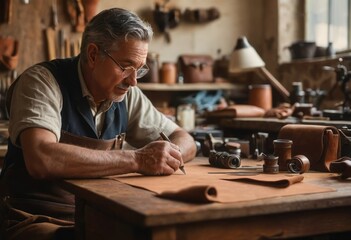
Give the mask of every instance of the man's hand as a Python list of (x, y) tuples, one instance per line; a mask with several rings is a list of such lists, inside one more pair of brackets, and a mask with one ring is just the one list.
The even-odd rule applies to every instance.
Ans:
[(138, 172), (145, 175), (170, 175), (179, 169), (180, 166), (184, 164), (183, 161), (182, 156), (179, 150), (178, 146), (172, 143), (164, 141), (157, 141), (150, 143), (142, 148), (135, 151), (135, 155), (138, 166)]

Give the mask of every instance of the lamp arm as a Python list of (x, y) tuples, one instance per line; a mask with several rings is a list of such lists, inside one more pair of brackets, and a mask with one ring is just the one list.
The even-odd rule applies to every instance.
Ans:
[(285, 100), (289, 101), (289, 97), (290, 95), (288, 91), (273, 75), (264, 67), (259, 67), (261, 68), (258, 68), (260, 74), (264, 75), (269, 81), (269, 82), (279, 93)]

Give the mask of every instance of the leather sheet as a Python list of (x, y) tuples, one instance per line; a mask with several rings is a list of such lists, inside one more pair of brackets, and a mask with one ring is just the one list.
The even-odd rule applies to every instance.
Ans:
[(220, 169), (211, 167), (206, 161), (196, 161), (185, 164), (187, 174), (185, 175), (179, 171), (172, 175), (168, 176), (145, 176), (137, 174), (129, 174), (118, 176), (113, 176), (109, 178), (137, 187), (145, 189), (153, 192), (160, 197), (187, 202), (204, 203), (217, 202), (228, 203), (286, 196), (304, 194), (309, 194), (334, 191), (334, 189), (318, 185), (304, 181), (304, 175), (294, 175), (285, 173), (273, 174), (265, 174), (261, 173), (260, 166), (255, 166), (242, 167), (238, 169)]

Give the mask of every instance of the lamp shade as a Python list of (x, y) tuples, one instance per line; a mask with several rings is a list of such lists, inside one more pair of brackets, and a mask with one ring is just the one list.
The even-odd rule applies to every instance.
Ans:
[(263, 67), (265, 66), (265, 64), (254, 48), (248, 42), (246, 37), (242, 37), (238, 38), (237, 43), (231, 55), (229, 66), (229, 69), (228, 69), (230, 73), (234, 73), (246, 71), (256, 68)]

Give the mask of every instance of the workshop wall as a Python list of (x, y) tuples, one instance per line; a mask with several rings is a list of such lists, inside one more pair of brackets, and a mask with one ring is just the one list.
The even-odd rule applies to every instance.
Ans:
[[(115, 7), (122, 7), (133, 11), (139, 14), (153, 25), (155, 33), (154, 39), (150, 46), (150, 52), (157, 52), (160, 56), (160, 62), (167, 61), (176, 61), (179, 55), (183, 53), (199, 53), (210, 54), (216, 59), (231, 52), (235, 44), (236, 40), (239, 36), (246, 35), (253, 46), (259, 51), (263, 48), (262, 43), (263, 32), (262, 21), (263, 14), (262, 10), (263, 0), (195, 0), (191, 1), (185, 0), (177, 0), (169, 1), (166, 7), (173, 8), (178, 8), (182, 12), (188, 8), (192, 10), (200, 8), (203, 9), (214, 7), (218, 9), (220, 13), (220, 18), (206, 23), (190, 23), (181, 21), (177, 27), (169, 30), (170, 40), (169, 44), (165, 39), (164, 34), (159, 33), (152, 17), (152, 12), (155, 6), (155, 0), (100, 0), (98, 7), (98, 11), (108, 8)], [(29, 4), (24, 4), (22, 0), (12, 0), (12, 8), (10, 22), (0, 24), (0, 35), (5, 36), (12, 36), (19, 41), (19, 61), (16, 69), (19, 74), (26, 68), (35, 63), (48, 59), (48, 45), (46, 39), (46, 30), (52, 26), (52, 1), (44, 0), (28, 0)], [(67, 0), (57, 0), (58, 25), (55, 33), (57, 37), (59, 31), (63, 32), (64, 37), (73, 49), (79, 44), (80, 34), (73, 31), (69, 16), (67, 13)]]
[[(296, 0), (198, 0), (170, 0), (166, 6), (170, 9), (178, 9), (182, 14), (187, 9), (191, 10), (216, 8), (220, 14), (219, 18), (205, 23), (185, 22), (182, 17), (177, 27), (169, 30), (169, 43), (164, 34), (160, 33), (153, 18), (156, 0), (98, 0), (97, 11), (113, 7), (122, 7), (133, 11), (152, 24), (155, 34), (154, 38), (149, 48), (150, 52), (158, 53), (160, 63), (167, 61), (175, 62), (180, 54), (189, 53), (209, 54), (215, 59), (219, 59), (230, 54), (239, 36), (245, 35), (264, 60), (269, 71), (290, 91), (292, 81), (303, 81), (305, 87), (319, 88), (328, 90), (335, 84), (335, 77), (331, 72), (326, 73), (318, 69), (314, 71), (302, 64), (290, 62), (290, 55), (287, 47), (293, 42), (304, 38), (304, 1)], [(58, 43), (60, 32), (62, 40), (55, 56), (62, 57), (69, 54), (74, 55), (78, 53), (81, 33), (75, 31), (68, 12), (68, 2), (74, 2), (74, 0), (57, 0), (57, 14), (58, 24), (53, 32), (53, 20), (52, 7), (55, 0), (27, 0), (28, 4), (25, 4), (26, 0), (3, 0), (12, 3), (9, 22), (0, 24), (0, 36), (11, 36), (19, 42), (19, 60), (15, 70), (19, 74), (28, 67), (36, 63), (49, 59), (49, 47), (46, 34), (51, 32)], [(9, 72), (0, 68), (0, 79)], [(9, 86), (0, 86), (0, 93), (2, 88), (6, 88)], [(334, 95), (332, 100), (339, 100)], [(240, 78), (234, 80), (240, 83)], [(315, 64), (310, 64), (315, 69)], [(247, 79), (243, 80), (247, 83)]]
[[(156, 0), (98, 0), (97, 11), (113, 7), (122, 7), (133, 11), (152, 24), (155, 32), (154, 38), (149, 48), (151, 52), (158, 52), (160, 63), (167, 61), (175, 62), (180, 54), (191, 53), (210, 54), (215, 60), (230, 54), (239, 36), (245, 35), (261, 56), (270, 72), (289, 89), (293, 80), (297, 80), (295, 75), (290, 72), (282, 73), (279, 65), (290, 60), (290, 55), (286, 48), (290, 43), (303, 38), (303, 28), (304, 14), (303, 1), (297, 0), (272, 0), (268, 1), (260, 0), (170, 0), (166, 6), (171, 9), (175, 8), (184, 13), (186, 9), (194, 10), (199, 9), (207, 9), (214, 7), (220, 12), (220, 18), (206, 23), (191, 23), (181, 20), (178, 26), (169, 30), (170, 42), (167, 42), (164, 34), (160, 33), (152, 16)], [(49, 48), (46, 35), (53, 26), (52, 4), (55, 0), (26, 0), (30, 3), (24, 4), (25, 0), (5, 0), (12, 3), (12, 9), (9, 23), (0, 23), (0, 36), (11, 36), (19, 41), (19, 62), (15, 70), (19, 74), (28, 67), (36, 63), (49, 59)], [(54, 33), (58, 43), (59, 31), (64, 39), (60, 45), (66, 45), (74, 56), (78, 51), (81, 33), (75, 32), (67, 10), (68, 2), (75, 2), (72, 0), (56, 0), (58, 24)], [(307, 75), (307, 79), (314, 78), (307, 70), (301, 68), (301, 73)], [(58, 49), (57, 57), (63, 56)], [(4, 72), (0, 69), (0, 79)], [(66, 47), (60, 46), (60, 50)]]

